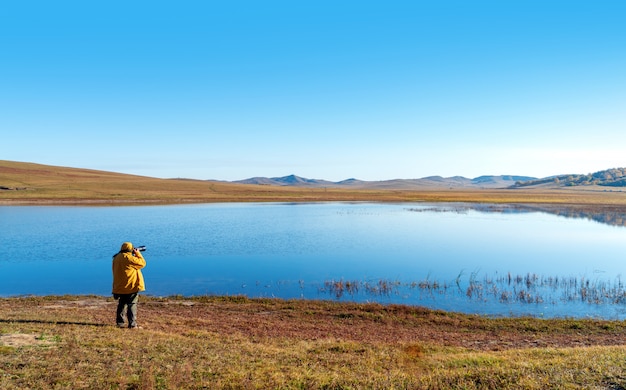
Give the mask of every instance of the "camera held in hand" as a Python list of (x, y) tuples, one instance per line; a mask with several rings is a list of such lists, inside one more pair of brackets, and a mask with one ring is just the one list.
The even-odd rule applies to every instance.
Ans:
[(138, 251), (142, 252), (146, 251), (146, 246), (138, 246), (133, 249), (136, 249)]

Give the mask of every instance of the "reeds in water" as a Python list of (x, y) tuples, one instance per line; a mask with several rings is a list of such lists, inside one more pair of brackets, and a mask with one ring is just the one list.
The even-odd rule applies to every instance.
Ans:
[(368, 280), (329, 280), (324, 283), (324, 287), (318, 290), (332, 295), (339, 299), (347, 295), (354, 296), (370, 296), (374, 297), (399, 295), (406, 291), (417, 291), (435, 296), (464, 295), (468, 300), (485, 301), (495, 300), (505, 304), (519, 303), (524, 304), (534, 304), (583, 303), (595, 305), (626, 305), (626, 289), (620, 277), (613, 280), (590, 279), (585, 276), (574, 277), (554, 276), (548, 276), (532, 273), (522, 274), (486, 275), (482, 278), (478, 278), (478, 271), (471, 273), (468, 280), (463, 281), (463, 271), (451, 282), (439, 281), (430, 277), (421, 280), (411, 281), (403, 281), (390, 279)]
[(386, 296), (395, 294), (402, 285), (400, 281), (381, 279), (373, 282), (371, 281), (345, 280), (342, 279), (338, 280), (329, 280), (324, 283), (324, 288), (319, 291), (331, 293), (333, 295), (337, 298), (342, 298), (346, 294), (353, 296), (357, 295), (360, 291), (364, 291), (367, 295), (376, 296)]

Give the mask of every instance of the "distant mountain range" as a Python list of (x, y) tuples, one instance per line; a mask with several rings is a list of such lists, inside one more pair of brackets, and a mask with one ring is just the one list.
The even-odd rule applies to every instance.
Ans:
[(460, 176), (446, 177), (432, 176), (416, 179), (398, 179), (379, 181), (365, 181), (352, 178), (337, 182), (318, 179), (309, 179), (294, 175), (270, 178), (264, 177), (255, 177), (243, 180), (236, 181), (232, 183), (283, 186), (353, 188), (358, 189), (380, 189), (413, 190), (431, 188), (474, 188), (478, 189), (552, 187), (588, 186), (593, 185), (613, 187), (626, 187), (626, 168), (614, 168), (589, 174), (576, 174), (560, 175), (543, 178), (537, 178), (528, 176), (508, 175), (495, 175), (482, 176), (471, 179)]
[(522, 182), (537, 180), (537, 178), (525, 176), (504, 175), (496, 176), (481, 176), (473, 179), (457, 176), (446, 178), (439, 176), (433, 176), (416, 179), (398, 179), (379, 181), (365, 181), (352, 178), (337, 182), (318, 179), (309, 179), (294, 175), (270, 178), (264, 177), (257, 177), (236, 181), (233, 183), (264, 185), (308, 187), (325, 187), (367, 189), (401, 189), (405, 190), (431, 188), (505, 188), (513, 186), (517, 183)]

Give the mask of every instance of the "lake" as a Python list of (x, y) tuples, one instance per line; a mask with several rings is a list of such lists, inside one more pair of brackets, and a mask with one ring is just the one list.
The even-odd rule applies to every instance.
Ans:
[(123, 241), (146, 246), (146, 294), (156, 296), (235, 295), (390, 303), (425, 306), (430, 308), (498, 316), (579, 317), (626, 319), (626, 291), (622, 279), (626, 249), (626, 216), (619, 213), (591, 213), (562, 209), (520, 205), (392, 203), (230, 203), (192, 205), (100, 207), (0, 206), (0, 241), (3, 251), (0, 261), (0, 296), (82, 294), (111, 295), (111, 260)]

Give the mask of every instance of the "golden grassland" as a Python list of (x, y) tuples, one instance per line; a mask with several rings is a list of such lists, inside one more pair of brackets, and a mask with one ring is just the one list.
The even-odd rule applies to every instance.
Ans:
[[(626, 389), (626, 324), (622, 321), (516, 318), (491, 318), (428, 310), (418, 307), (295, 300), (250, 299), (239, 297), (160, 298), (141, 296), (139, 312), (140, 330), (117, 329), (114, 325), (115, 300), (105, 297), (70, 297), (17, 297), (0, 299), (0, 389), (580, 389)], [(401, 201), (436, 202), (533, 203), (572, 205), (577, 207), (625, 209), (626, 194), (595, 187), (481, 190), (475, 189), (426, 189), (418, 191), (280, 187), (178, 179), (162, 179), (0, 160), (0, 192), (0, 204), (105, 205), (228, 202)]]
[(138, 317), (142, 330), (118, 329), (114, 324), (115, 301), (110, 298), (90, 296), (72, 297), (29, 297), (0, 299), (0, 388), (6, 389), (626, 389), (626, 323), (618, 321), (518, 318), (489, 318), (403, 306), (296, 300), (252, 299), (241, 297), (140, 297)]
[(612, 207), (626, 207), (626, 193), (595, 187), (513, 189), (431, 188), (416, 190), (320, 188), (237, 184), (227, 182), (181, 179), (162, 179), (83, 169), (58, 167), (29, 163), (5, 161), (0, 160), (0, 186), (8, 189), (0, 190), (0, 204), (84, 204), (107, 205), (230, 202), (314, 202), (318, 201), (451, 202), (517, 203), (542, 203)]

